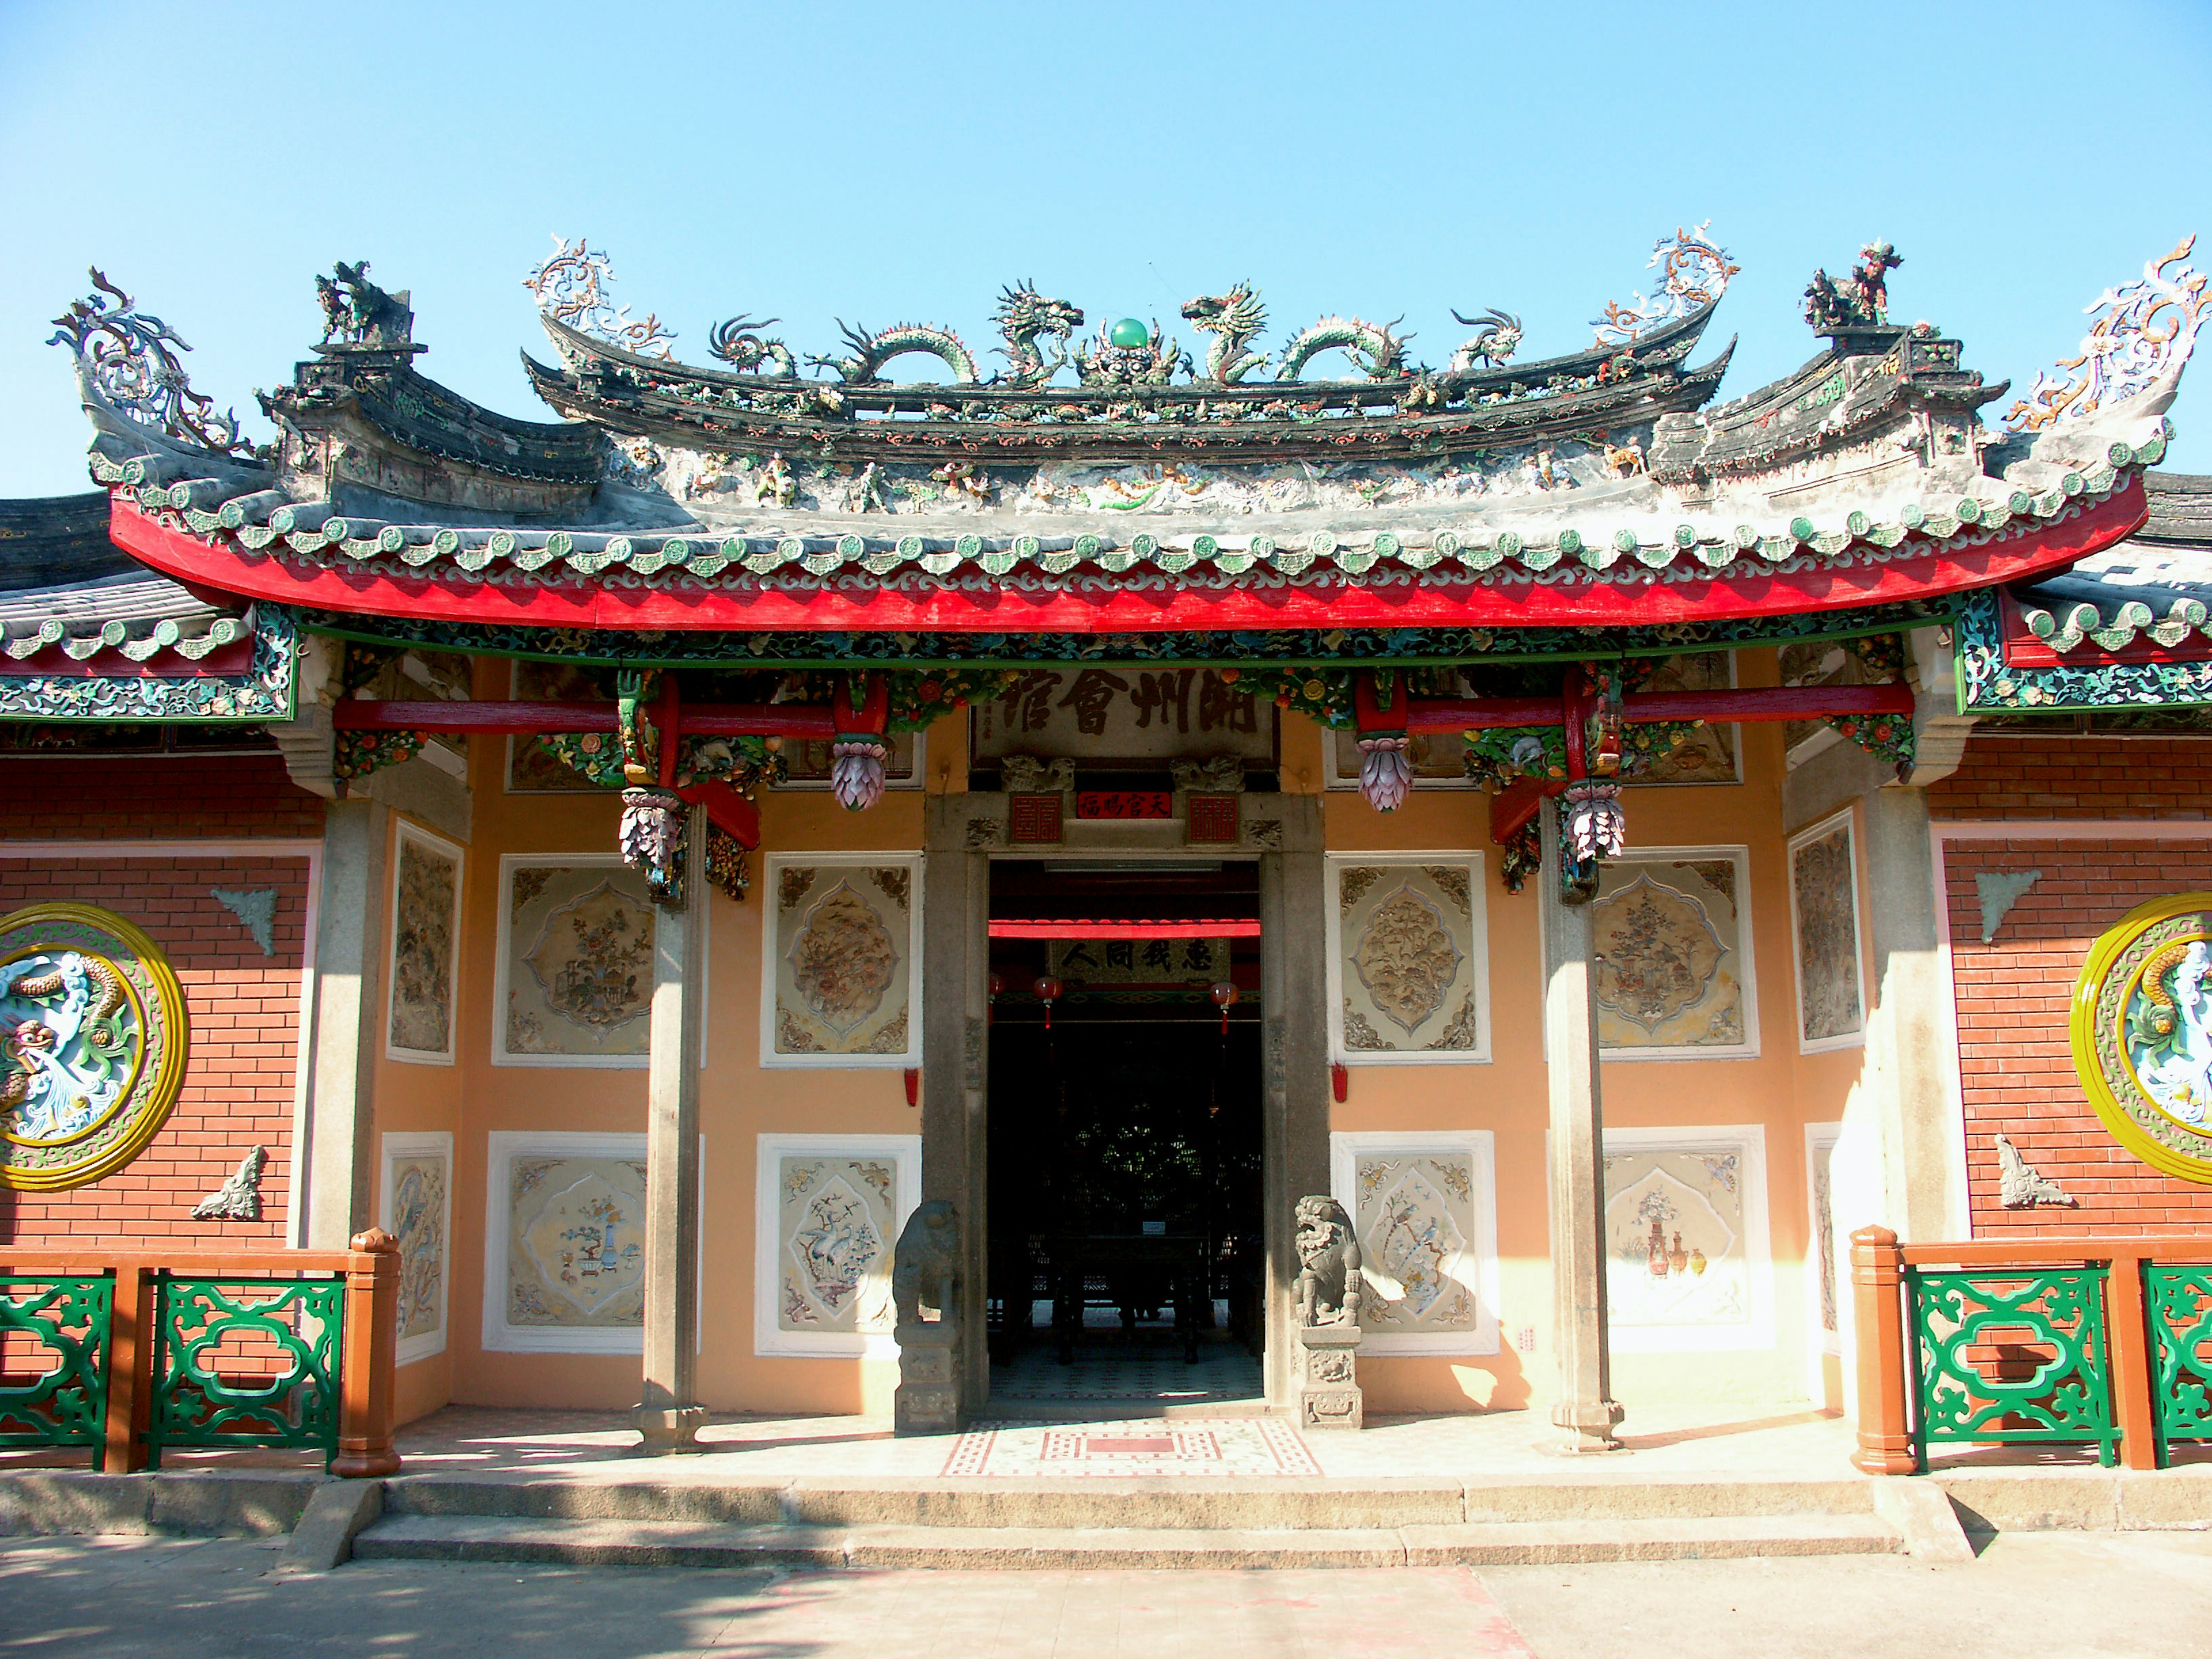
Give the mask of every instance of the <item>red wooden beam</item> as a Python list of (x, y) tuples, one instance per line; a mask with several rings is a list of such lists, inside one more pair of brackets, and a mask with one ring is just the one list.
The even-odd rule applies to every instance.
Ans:
[(573, 577), (544, 586), (514, 586), (419, 574), (290, 564), (280, 550), (255, 556), (169, 526), (121, 496), (111, 498), (111, 538), (149, 567), (182, 582), (234, 595), (362, 615), (505, 625), (635, 630), (1004, 632), (1101, 634), (1201, 629), (1650, 625), (1826, 611), (1925, 599), (2026, 579), (2068, 566), (2127, 537), (2147, 518), (2146, 489), (2139, 478), (2071, 518), (1968, 546), (1909, 543), (1881, 562), (1681, 580), (1500, 581), (1472, 579), (1455, 586), (1371, 587), (1349, 578), (1304, 588), (1017, 592), (1004, 590), (951, 591), (932, 586), (844, 592), (774, 588), (614, 589)]
[(994, 920), (988, 923), (988, 937), (996, 939), (1050, 940), (1097, 939), (1255, 939), (1261, 936), (1261, 924), (1257, 919), (1127, 921), (1086, 919)]
[[(1910, 714), (1916, 706), (1912, 689), (1901, 684), (1864, 686), (1752, 688), (1626, 695), (1623, 701), (1623, 718), (1634, 722), (1700, 720), (1711, 723), (1801, 720), (1838, 715), (1882, 714)], [(1406, 706), (1406, 731), (1434, 733), (1509, 727), (1561, 726), (1564, 718), (1561, 701), (1550, 698), (1498, 698), (1492, 699), (1413, 699)]]
[[(333, 705), (333, 725), (339, 730), (405, 730), (484, 735), (542, 735), (584, 732), (614, 732), (617, 728), (617, 704), (605, 701), (476, 702), (374, 700), (347, 698)], [(833, 708), (821, 705), (748, 705), (702, 703), (685, 706), (679, 715), (683, 734), (708, 736), (760, 735), (801, 738), (829, 738), (838, 730)]]

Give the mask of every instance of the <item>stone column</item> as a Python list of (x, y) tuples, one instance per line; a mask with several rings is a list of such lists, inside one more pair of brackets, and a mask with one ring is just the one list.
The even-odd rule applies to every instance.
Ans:
[(921, 1197), (950, 1200), (957, 1214), (963, 1264), (959, 1373), (963, 1412), (973, 1414), (989, 1396), (987, 1340), (988, 1237), (986, 1108), (987, 1104), (989, 857), (967, 849), (965, 836), (969, 802), (965, 796), (931, 796), (929, 801), (921, 897), (924, 948), (922, 975)]
[(1552, 1420), (1565, 1432), (1560, 1449), (1572, 1453), (1618, 1449), (1613, 1431), (1624, 1413), (1611, 1396), (1603, 1231), (1602, 1110), (1594, 988), (1593, 927), (1589, 905), (1562, 902), (1559, 812), (1556, 799), (1547, 799), (1541, 807), (1542, 863), (1539, 878), (1546, 963), (1544, 1012), (1549, 1106), (1549, 1205), (1559, 1381)]
[(1263, 1195), (1267, 1272), (1265, 1384), (1268, 1402), (1288, 1409), (1298, 1389), (1295, 1289), (1299, 1266), (1295, 1243), (1295, 1206), (1300, 1196), (1329, 1191), (1330, 1097), (1325, 952), (1326, 896), (1321, 799), (1316, 796), (1281, 795), (1283, 851), (1262, 854), (1259, 860), (1263, 1030)]
[(696, 1396), (698, 1296), (699, 1093), (705, 937), (711, 884), (705, 876), (705, 813), (695, 806), (687, 812), (684, 904), (656, 909), (647, 1116), (647, 1154), (642, 1387), (634, 1420), (649, 1454), (692, 1449), (706, 1414)]
[(1962, 1128), (1958, 1119), (1952, 1073), (1957, 1060), (1941, 1012), (1954, 993), (1943, 973), (1938, 943), (1933, 844), (1925, 790), (1894, 785), (1873, 791), (1860, 799), (1867, 872), (1865, 902), (1875, 973), (1868, 1018), (1864, 1097), (1873, 1103), (1880, 1132), (1882, 1217), (1907, 1242), (1966, 1237)]
[(303, 1145), (294, 1151), (304, 1170), (302, 1212), (293, 1222), (295, 1243), (313, 1249), (344, 1249), (352, 1237), (373, 1224), (374, 1154), (373, 1086), (383, 1011), (380, 990), (385, 950), (386, 879), (391, 814), (386, 806), (364, 799), (332, 801), (326, 811), (318, 898), (314, 997), (307, 1065), (310, 1083)]

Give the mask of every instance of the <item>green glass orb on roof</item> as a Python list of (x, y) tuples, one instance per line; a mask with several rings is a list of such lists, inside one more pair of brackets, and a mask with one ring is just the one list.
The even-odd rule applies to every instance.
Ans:
[(1114, 347), (1126, 349), (1141, 349), (1149, 343), (1149, 335), (1146, 325), (1135, 318), (1125, 318), (1114, 322), (1109, 331), (1109, 341)]

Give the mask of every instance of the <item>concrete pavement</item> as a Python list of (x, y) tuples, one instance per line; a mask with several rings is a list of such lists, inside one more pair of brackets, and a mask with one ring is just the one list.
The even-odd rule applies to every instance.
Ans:
[(0, 1655), (229, 1659), (342, 1654), (427, 1659), (454, 1654), (548, 1654), (564, 1659), (652, 1659), (696, 1654), (755, 1659), (2016, 1659), (2024, 1650), (2086, 1659), (2198, 1659), (2212, 1644), (2212, 1532), (2003, 1534), (1972, 1563), (1933, 1565), (1900, 1557), (1630, 1563), (1589, 1566), (1254, 1572), (651, 1571), (402, 1562), (356, 1563), (319, 1576), (278, 1575), (283, 1540), (69, 1537), (0, 1541)]

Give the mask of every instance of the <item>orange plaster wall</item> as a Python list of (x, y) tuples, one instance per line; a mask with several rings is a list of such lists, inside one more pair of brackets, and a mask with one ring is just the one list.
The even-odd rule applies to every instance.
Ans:
[[(514, 853), (607, 853), (614, 848), (620, 806), (611, 793), (507, 795), (504, 739), (471, 739), (474, 824), (465, 878), (458, 1062), (450, 1073), (456, 1144), (447, 1370), (455, 1402), (624, 1408), (636, 1404), (640, 1361), (634, 1356), (487, 1352), (483, 1346), (488, 1134), (514, 1130), (643, 1133), (647, 1071), (495, 1066), (491, 1062), (500, 857)], [(720, 1411), (889, 1413), (896, 1362), (756, 1356), (753, 1352), (753, 1237), (757, 1136), (765, 1133), (919, 1133), (899, 1070), (810, 1071), (757, 1066), (762, 908), (757, 890), (741, 904), (715, 894), (708, 915), (708, 1036), (702, 1086), (703, 1309), (697, 1382), (703, 1403)], [(766, 792), (761, 800), (765, 848), (912, 853), (921, 846), (923, 791), (890, 791), (866, 816), (844, 811), (827, 793)], [(383, 1127), (437, 1128), (432, 1086), (411, 1079)], [(933, 792), (965, 771), (957, 735), (940, 729), (930, 734), (926, 781)], [(387, 1062), (379, 1079), (426, 1069)], [(418, 1399), (433, 1403), (437, 1387), (426, 1380)]]
[[(1832, 1120), (1862, 1064), (1860, 1050), (1802, 1059), (1796, 1054), (1794, 967), (1780, 809), (1781, 729), (1743, 727), (1744, 785), (1629, 790), (1631, 846), (1747, 845), (1761, 1055), (1752, 1060), (1607, 1062), (1602, 1076), (1609, 1123), (1682, 1128), (1758, 1122), (1765, 1130), (1774, 1343), (1763, 1350), (1615, 1357), (1615, 1395), (1630, 1408), (1692, 1402), (1802, 1401), (1817, 1378), (1807, 1334), (1805, 1121)], [(646, 1073), (490, 1065), (499, 860), (503, 853), (609, 850), (619, 809), (609, 795), (507, 795), (503, 740), (472, 739), (475, 820), (465, 881), (458, 1065), (437, 1069), (385, 1061), (379, 1073), (379, 1127), (456, 1130), (448, 1352), (402, 1391), (422, 1410), (439, 1401), (624, 1407), (635, 1402), (639, 1362), (631, 1356), (491, 1353), (482, 1349), (487, 1134), (499, 1129), (642, 1131)], [(1504, 892), (1480, 793), (1418, 790), (1404, 810), (1383, 818), (1349, 791), (1323, 796), (1329, 851), (1475, 848), (1486, 854), (1494, 1060), (1486, 1066), (1354, 1067), (1336, 1130), (1489, 1128), (1496, 1135), (1502, 1352), (1479, 1358), (1376, 1357), (1362, 1364), (1370, 1409), (1379, 1412), (1541, 1407), (1553, 1393), (1552, 1290), (1546, 1195), (1546, 1097), (1536, 889)], [(919, 1133), (898, 1071), (764, 1070), (757, 1066), (762, 907), (716, 897), (710, 907), (708, 1062), (702, 1083), (704, 1305), (699, 1379), (702, 1398), (715, 1410), (885, 1413), (896, 1376), (890, 1362), (756, 1357), (751, 1350), (755, 1137), (767, 1132)], [(763, 799), (764, 846), (773, 849), (910, 851), (921, 846), (923, 795), (892, 791), (866, 816), (846, 814), (825, 794), (769, 793)], [(1323, 732), (1293, 716), (1285, 720), (1281, 780), (1288, 792), (1321, 793)], [(962, 734), (949, 720), (931, 733), (925, 774), (930, 793), (965, 777)], [(1771, 682), (1772, 655), (1745, 653), (1741, 683)]]
[[(1348, 1099), (1332, 1112), (1334, 1131), (1490, 1129), (1495, 1136), (1501, 1352), (1492, 1357), (1372, 1356), (1360, 1361), (1368, 1410), (1382, 1413), (1546, 1406), (1556, 1392), (1547, 1166), (1547, 1081), (1543, 1054), (1540, 921), (1534, 878), (1516, 896), (1504, 890), (1488, 833), (1489, 798), (1478, 793), (1416, 789), (1405, 808), (1386, 817), (1371, 811), (1353, 791), (1329, 791), (1324, 810), (1329, 852), (1477, 848), (1485, 854), (1492, 1058), (1489, 1066), (1349, 1067)], [(1774, 1339), (1770, 1348), (1698, 1353), (1615, 1354), (1613, 1394), (1629, 1410), (1692, 1402), (1778, 1402), (1806, 1399), (1814, 1381), (1808, 1349), (1806, 1256), (1809, 1234), (1803, 1124), (1820, 1118), (1801, 1100), (1791, 932), (1780, 799), (1783, 759), (1780, 726), (1740, 727), (1744, 784), (1626, 789), (1631, 855), (1638, 847), (1746, 846), (1759, 1054), (1753, 1059), (1606, 1061), (1600, 1079), (1607, 1125), (1682, 1128), (1759, 1123), (1765, 1129)], [(1742, 653), (1740, 684), (1772, 684), (1772, 653)], [(1856, 1075), (1860, 1055), (1818, 1056), (1835, 1073)], [(1285, 733), (1286, 782), (1296, 746)], [(1529, 1352), (1517, 1346), (1524, 1329), (1534, 1336)]]
[[(385, 1053), (384, 1034), (388, 1030), (392, 891), (398, 871), (399, 814), (393, 813), (387, 842), (381, 927), (385, 955), (378, 999), (378, 1028), (371, 1096), (375, 1133), (372, 1142), (372, 1213), (380, 1225), (383, 1211), (382, 1137), (387, 1133), (445, 1132), (454, 1135), (452, 1207), (453, 1231), (457, 1236), (470, 1193), (461, 1182), (463, 1066), (471, 1030), (464, 1022), (457, 1026), (454, 1064), (395, 1059)], [(466, 1275), (466, 1260), (454, 1252), (455, 1238), (448, 1237), (447, 1340), (444, 1351), (399, 1366), (395, 1373), (395, 1420), (405, 1424), (453, 1401), (459, 1283)], [(468, 973), (479, 929), (466, 902), (476, 876), (477, 848), (462, 845), (464, 904), (459, 923), (460, 1001), (465, 1003)], [(428, 824), (417, 826), (450, 843), (452, 839)], [(465, 1021), (465, 1010), (457, 1006), (457, 1017)]]

